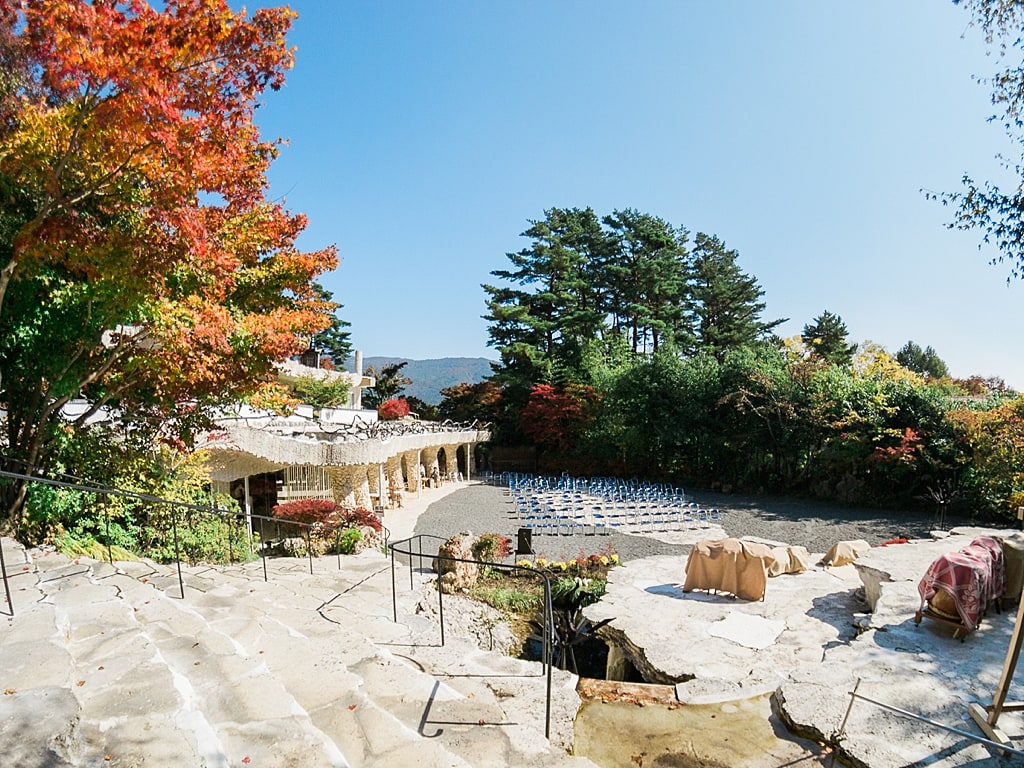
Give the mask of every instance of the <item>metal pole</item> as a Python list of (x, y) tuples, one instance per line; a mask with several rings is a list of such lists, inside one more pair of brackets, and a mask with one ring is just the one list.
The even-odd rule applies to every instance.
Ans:
[(2, 539), (0, 537), (0, 573), (2, 573), (9, 615), (13, 617), (14, 615), (14, 610), (11, 595), (3, 550)]
[(391, 579), (392, 591), (393, 613), (393, 619), (394, 623), (397, 623), (397, 602), (396, 591), (395, 568), (395, 551), (393, 547), (391, 549)]
[(106, 545), (108, 556), (108, 560), (111, 565), (113, 564), (112, 549), (110, 531), (110, 520), (109, 509), (105, 499), (102, 506), (104, 511), (106, 535)]
[(181, 564), (179, 541), (177, 528), (176, 509), (175, 504), (169, 504), (172, 517), (172, 525), (173, 539), (175, 551), (177, 568), (181, 599), (185, 598)]
[[(1019, 750), (957, 728), (935, 721), (923, 716), (858, 694), (855, 687), (854, 691), (850, 692), (852, 707), (852, 700), (858, 698), (892, 712), (933, 726), (1004, 752), (1024, 757), (1024, 750)], [(842, 725), (845, 727), (845, 717)], [(842, 735), (842, 728), (839, 734)]]
[[(546, 686), (545, 732), (545, 738), (550, 738), (551, 699), (552, 679), (552, 666), (551, 659), (547, 658)], [(548, 615), (551, 611), (551, 600), (550, 583), (546, 573), (544, 579), (545, 617), (545, 631), (544, 629), (545, 646), (548, 646), (548, 638), (550, 631), (548, 623)]]
[(414, 589), (413, 572), (413, 567), (414, 553), (410, 552), (407, 556), (408, 556), (409, 579), (410, 590)]
[(312, 576), (314, 571), (313, 564), (313, 556), (311, 542), (311, 530), (308, 526), (305, 529), (305, 535), (307, 547), (307, 553), (309, 560), (310, 569), (310, 573)]
[(266, 547), (264, 533), (264, 524), (263, 517), (259, 516), (260, 532), (260, 548), (263, 572), (265, 583), (268, 579), (266, 560)]
[(443, 584), (440, 563), (443, 559), (439, 556), (438, 560), (439, 562), (437, 584), (438, 584), (439, 606), (440, 634), (442, 648), (445, 644), (444, 623), (443, 600)]

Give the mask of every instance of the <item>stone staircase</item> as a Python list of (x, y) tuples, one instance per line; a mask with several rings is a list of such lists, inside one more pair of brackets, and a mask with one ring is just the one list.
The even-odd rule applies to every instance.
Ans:
[[(374, 551), (344, 558), (315, 560), (311, 576), (308, 560), (268, 559), (269, 581), (263, 582), (263, 564), (184, 568), (185, 596), (182, 600), (176, 570), (147, 561), (109, 563), (23, 549), (8, 539), (3, 542), (15, 616), (0, 616), (0, 765), (33, 768), (73, 766), (304, 766), (418, 766), (591, 766), (590, 761), (568, 755), (576, 709), (575, 677), (554, 671), (550, 741), (544, 737), (545, 679), (541, 665), (486, 651), (449, 628), (442, 648), (436, 616), (436, 595), (418, 572), (411, 590), (407, 568), (396, 571), (398, 624), (392, 621), (391, 560)], [(457, 609), (453, 599), (445, 599), (446, 618)]]

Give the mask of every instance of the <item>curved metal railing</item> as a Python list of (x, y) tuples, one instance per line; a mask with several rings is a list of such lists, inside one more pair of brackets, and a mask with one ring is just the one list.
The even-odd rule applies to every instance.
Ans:
[[(550, 738), (551, 698), (553, 654), (553, 640), (554, 618), (550, 578), (548, 574), (531, 567), (466, 558), (455, 558), (447, 555), (424, 553), (423, 544), (424, 539), (439, 542), (446, 541), (443, 537), (427, 534), (419, 534), (388, 544), (392, 562), (392, 583), (393, 619), (397, 624), (397, 589), (395, 577), (395, 553), (406, 555), (409, 559), (409, 575), (410, 589), (414, 589), (414, 558), (418, 558), (420, 570), (423, 570), (422, 561), (424, 557), (455, 563), (470, 563), (494, 569), (525, 572), (543, 578), (543, 606), (542, 663), (543, 673), (546, 677), (545, 737)], [(438, 572), (437, 584), (441, 646), (445, 645), (443, 598), (444, 593), (443, 580)], [(416, 549), (400, 547), (415, 541)]]

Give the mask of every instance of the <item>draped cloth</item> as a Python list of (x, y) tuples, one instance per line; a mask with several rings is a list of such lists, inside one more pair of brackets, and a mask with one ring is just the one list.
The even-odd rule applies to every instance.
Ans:
[(840, 566), (854, 562), (860, 554), (870, 549), (869, 543), (864, 540), (853, 540), (849, 541), (841, 541), (832, 546), (822, 559), (821, 563), (826, 566)]
[(772, 548), (773, 561), (767, 565), (769, 578), (785, 574), (796, 574), (804, 572), (810, 567), (811, 557), (807, 549), (801, 546), (781, 546)]
[(702, 590), (727, 592), (746, 600), (756, 601), (764, 599), (769, 564), (775, 562), (771, 548), (762, 544), (731, 538), (717, 540), (702, 540), (694, 544), (686, 564), (686, 575), (683, 591)]
[(917, 587), (921, 598), (921, 609), (941, 591), (950, 599), (966, 631), (973, 631), (977, 626), (983, 613), (990, 603), (1002, 596), (1005, 586), (1005, 565), (1002, 545), (998, 539), (983, 536), (976, 539), (961, 550), (940, 556), (929, 567)]

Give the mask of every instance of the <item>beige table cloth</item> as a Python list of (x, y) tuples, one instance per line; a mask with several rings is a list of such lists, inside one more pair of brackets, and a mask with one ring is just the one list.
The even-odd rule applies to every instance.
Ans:
[(762, 544), (729, 538), (716, 540), (705, 540), (696, 542), (691, 550), (686, 567), (686, 575), (683, 591), (702, 590), (727, 592), (745, 600), (763, 600), (766, 589), (768, 566), (774, 559), (771, 548)]

